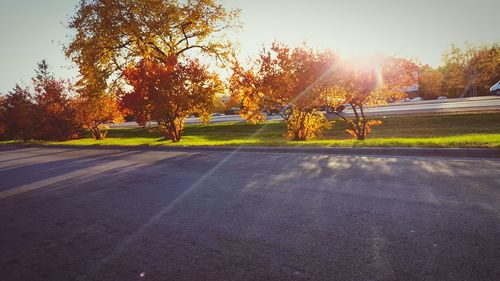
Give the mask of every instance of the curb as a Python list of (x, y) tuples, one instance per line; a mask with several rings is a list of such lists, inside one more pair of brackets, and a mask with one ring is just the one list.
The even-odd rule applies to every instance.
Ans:
[(474, 158), (485, 158), (500, 159), (500, 148), (430, 148), (408, 147), (276, 147), (242, 146), (238, 147), (222, 146), (139, 146), (99, 145), (84, 146), (72, 145), (52, 145), (26, 144), (6, 144), (0, 146), (0, 152), (4, 148), (15, 148), (15, 149), (32, 147), (37, 148), (59, 148), (82, 149), (90, 149), (133, 150), (156, 151), (207, 152), (231, 152), (270, 153), (300, 153), (332, 155), (379, 156), (409, 156), (432, 157)]

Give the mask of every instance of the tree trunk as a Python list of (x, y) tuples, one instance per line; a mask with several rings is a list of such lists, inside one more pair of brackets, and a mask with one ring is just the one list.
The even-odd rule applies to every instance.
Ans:
[(163, 120), (165, 127), (165, 137), (170, 139), (173, 142), (177, 142), (181, 140), (181, 136), (184, 124), (184, 120), (185, 119), (177, 117), (179, 118), (174, 118), (173, 120), (165, 119)]
[(366, 134), (366, 118), (364, 112), (363, 107), (364, 106), (360, 105), (360, 110), (362, 117), (361, 121), (362, 123), (361, 139), (359, 137), (358, 140), (364, 140), (365, 140)]
[(96, 140), (100, 140), (100, 135), (98, 131), (98, 128), (94, 127), (93, 127), (89, 129), (91, 133), (93, 138)]
[(90, 129), (90, 131), (92, 135), (95, 140), (101, 140), (105, 139), (107, 132), (103, 132), (98, 128), (100, 127), (96, 126)]
[(301, 139), (300, 140), (300, 135), (298, 131), (296, 131), (295, 130), (294, 135), (293, 141), (300, 141)]
[(176, 142), (180, 141), (181, 137), (181, 135), (180, 131), (177, 131), (176, 128), (169, 128), (171, 129), (167, 129), (167, 131), (165, 133), (165, 137), (170, 139), (172, 142)]

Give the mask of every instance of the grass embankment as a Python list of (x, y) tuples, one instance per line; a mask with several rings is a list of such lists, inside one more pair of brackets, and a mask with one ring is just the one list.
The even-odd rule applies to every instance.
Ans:
[(500, 112), (490, 114), (477, 114), (433, 116), (389, 117), (382, 119), (385, 124), (373, 128), (371, 135), (364, 141), (353, 140), (345, 131), (346, 125), (340, 120), (336, 121), (333, 129), (328, 131), (322, 140), (298, 142), (288, 140), (284, 137), (286, 133), (286, 124), (279, 122), (272, 122), (255, 125), (243, 123), (221, 123), (206, 125), (186, 125), (181, 142), (175, 143), (164, 139), (160, 132), (150, 132), (142, 128), (110, 129), (107, 140), (96, 141), (88, 137), (76, 140), (61, 142), (38, 142), (43, 144), (92, 145), (126, 145), (171, 146), (278, 146), (383, 146), (410, 147), (500, 147)]

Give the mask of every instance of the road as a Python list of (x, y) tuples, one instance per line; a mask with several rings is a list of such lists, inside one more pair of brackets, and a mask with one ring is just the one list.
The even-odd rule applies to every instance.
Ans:
[[(477, 97), (461, 99), (436, 100), (417, 102), (412, 102), (367, 108), (365, 113), (376, 115), (406, 115), (432, 113), (450, 113), (486, 111), (500, 111), (500, 97), (494, 96), (486, 96), (482, 97)], [(243, 119), (238, 115), (229, 115), (225, 116), (215, 116), (211, 118), (211, 123), (230, 122), (243, 122)], [(134, 122), (126, 122), (128, 123), (115, 124), (111, 127), (132, 127), (138, 125)], [(186, 121), (187, 124), (200, 124), (201, 120), (198, 118), (188, 118)], [(279, 115), (267, 116), (269, 121), (284, 120)], [(353, 115), (351, 110), (346, 110), (344, 113), (348, 116)], [(336, 117), (332, 113), (331, 117)]]
[(472, 98), (463, 100), (457, 99), (450, 99), (448, 100), (429, 103), (429, 101), (415, 102), (410, 102), (398, 105), (377, 107), (367, 109), (367, 112), (374, 114), (397, 113), (405, 114), (410, 113), (439, 112), (457, 112), (475, 110), (479, 110), (487, 108), (495, 108), (500, 110), (500, 97), (480, 97), (476, 98)]
[(0, 146), (0, 279), (9, 281), (26, 280), (246, 280), (500, 280), (500, 160), (446, 158), (333, 156), (310, 154), (272, 153), (184, 152), (57, 148), (23, 148), (12, 150)]

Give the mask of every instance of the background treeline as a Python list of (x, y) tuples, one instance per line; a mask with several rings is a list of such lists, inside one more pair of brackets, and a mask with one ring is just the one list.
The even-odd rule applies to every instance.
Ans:
[[(440, 96), (446, 96), (452, 98), (459, 97), (463, 94), (470, 96), (472, 92), (473, 83), (475, 83), (477, 91), (477, 95), (489, 95), (489, 88), (500, 80), (500, 45), (496, 43), (490, 45), (470, 46), (462, 48), (452, 45), (451, 49), (444, 53), (443, 58), (443, 64), (437, 68), (433, 68), (427, 65), (422, 66), (420, 70), (419, 81), (419, 95), (425, 99), (434, 99)], [(464, 93), (464, 91), (470, 83), (469, 92)]]

